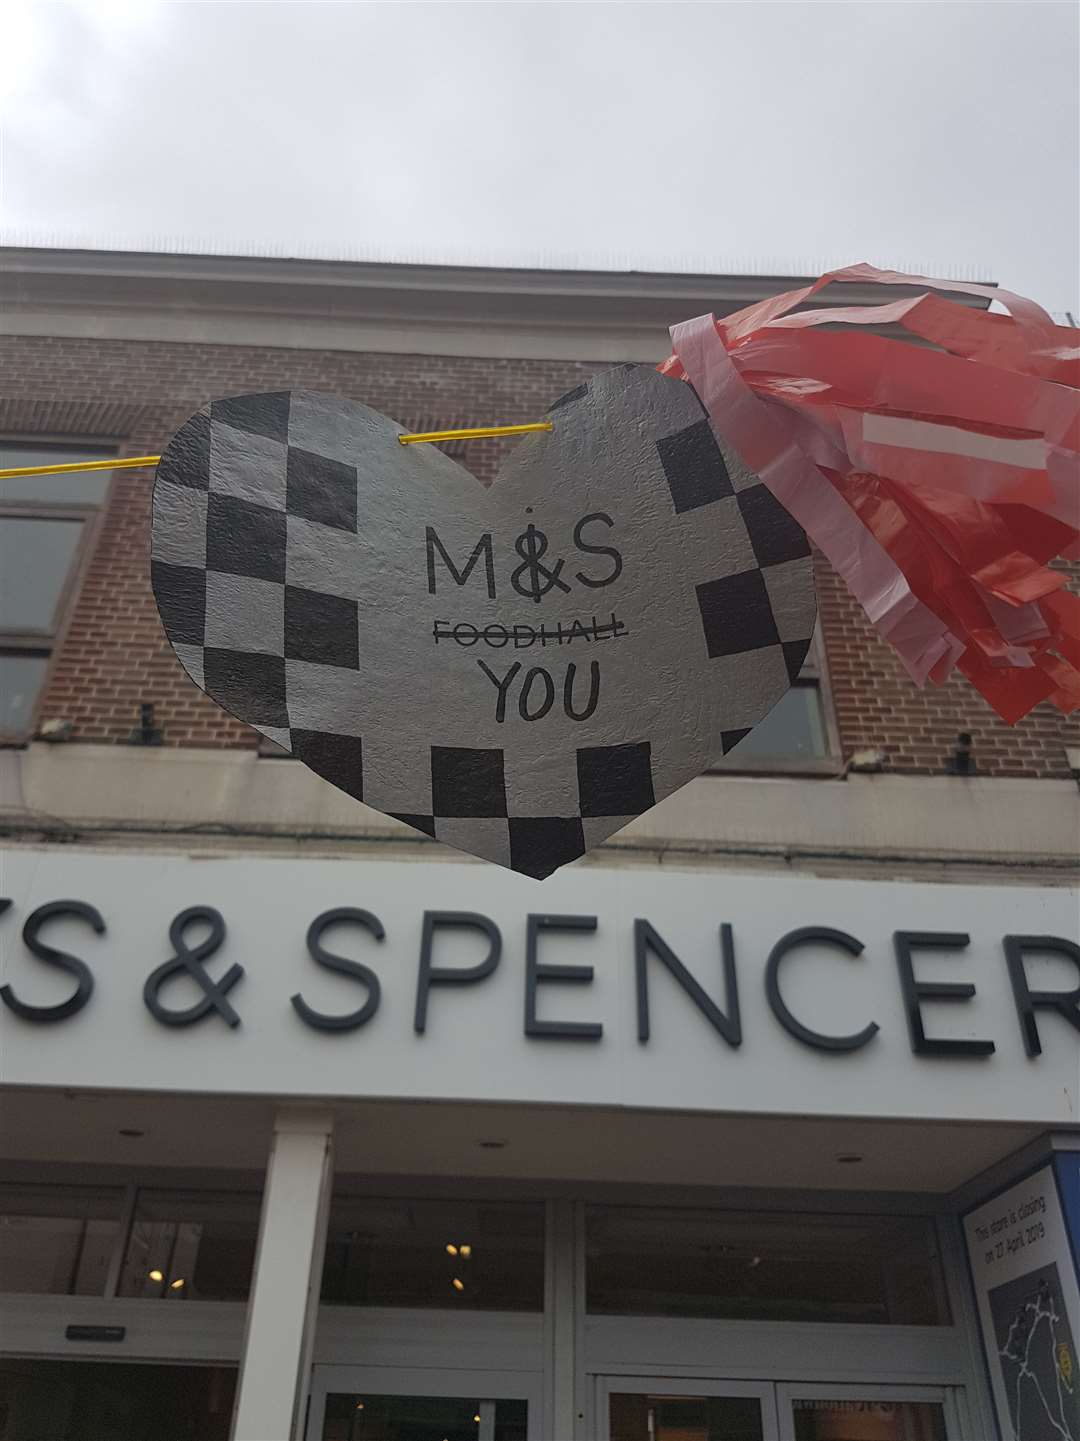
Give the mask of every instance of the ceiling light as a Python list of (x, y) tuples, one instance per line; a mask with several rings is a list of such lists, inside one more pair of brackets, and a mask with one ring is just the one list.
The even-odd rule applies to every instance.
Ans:
[(462, 1244), (459, 1249), (461, 1257), (467, 1259), (471, 1257), (471, 1244)]
[(452, 1243), (448, 1243), (445, 1248), (448, 1255), (453, 1256), (458, 1256), (458, 1247)]
[(452, 1286), (456, 1291), (461, 1292), (465, 1289), (464, 1283), (460, 1278), (454, 1277), (451, 1282)]
[(357, 1400), (355, 1407), (356, 1411), (360, 1411), (364, 1409), (364, 1404), (362, 1400)]
[(180, 1290), (184, 1287), (186, 1283), (184, 1278), (181, 1277), (174, 1280), (170, 1283), (170, 1289), (176, 1291)]
[(159, 1269), (156, 1268), (149, 1271), (148, 1276), (151, 1281), (158, 1283), (162, 1282), (164, 1279), (164, 1273)]
[(480, 1414), (476, 1413), (473, 1418), (474, 1423), (479, 1423), (481, 1419)]

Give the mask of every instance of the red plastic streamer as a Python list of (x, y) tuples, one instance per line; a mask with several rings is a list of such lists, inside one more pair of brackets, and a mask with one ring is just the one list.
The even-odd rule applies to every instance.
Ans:
[[(674, 355), (659, 369), (694, 384), (718, 431), (764, 480), (832, 563), (917, 683), (941, 683), (955, 666), (1010, 725), (1045, 700), (1067, 713), (1080, 708), (1080, 598), (1064, 589), (1065, 576), (1047, 564), (1055, 558), (1080, 559), (1080, 331), (1057, 325), (1035, 302), (992, 287), (938, 281), (859, 265), (828, 273), (809, 286), (771, 298), (720, 320), (710, 315), (672, 328)], [(794, 311), (833, 281), (919, 288), (917, 295), (872, 305)], [(934, 292), (963, 293), (1004, 305), (1007, 315), (975, 310)], [(905, 331), (922, 345), (867, 332), (887, 326)]]

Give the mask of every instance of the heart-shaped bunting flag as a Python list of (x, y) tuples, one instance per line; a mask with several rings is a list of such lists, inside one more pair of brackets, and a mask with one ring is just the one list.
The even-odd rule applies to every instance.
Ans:
[(306, 391), (250, 395), (215, 401), (185, 423), (161, 456), (153, 496), (152, 578), (165, 631), (187, 673), (216, 701), (348, 794), (452, 846), (540, 879), (583, 853), (704, 770), (769, 712), (794, 680), (809, 648), (816, 612), (810, 553), (804, 532), (715, 432), (691, 386), (643, 366), (622, 366), (596, 375), (551, 407), (552, 430), (519, 441), (490, 489), (432, 445), (400, 445), (398, 424), (355, 401)]

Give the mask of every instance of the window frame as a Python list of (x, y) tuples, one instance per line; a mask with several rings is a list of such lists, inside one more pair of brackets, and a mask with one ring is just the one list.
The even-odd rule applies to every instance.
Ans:
[[(198, 1251), (203, 1238), (199, 1235), (190, 1273), (184, 1280), (192, 1283), (178, 1295), (168, 1284), (177, 1277), (172, 1268), (181, 1237), (181, 1226), (235, 1220), (235, 1214), (248, 1206), (253, 1210), (251, 1232), (252, 1265), (246, 1296), (194, 1296), (195, 1304), (225, 1305), (250, 1303), (255, 1272), (263, 1193), (256, 1188), (179, 1185), (155, 1185), (151, 1183), (136, 1183), (132, 1187), (124, 1219), (124, 1233), (115, 1264), (112, 1293), (119, 1299), (141, 1301), (191, 1301), (198, 1270)], [(145, 1288), (126, 1290), (128, 1282), (140, 1274), (142, 1263), (158, 1260), (151, 1250), (157, 1241), (164, 1246), (168, 1259), (160, 1291), (155, 1295)], [(172, 1234), (146, 1241), (139, 1232), (139, 1226), (171, 1228)], [(200, 1220), (193, 1220), (188, 1210), (190, 1203), (205, 1208)], [(150, 1208), (164, 1206), (165, 1215), (141, 1214), (144, 1203)], [(146, 1245), (147, 1255), (140, 1259), (135, 1253), (138, 1245)]]
[[(586, 1316), (584, 1286), (586, 1259), (585, 1206), (687, 1207), (685, 1186), (581, 1181), (568, 1193), (566, 1183), (418, 1175), (391, 1178), (343, 1170), (334, 1175), (344, 1197), (383, 1197), (389, 1189), (421, 1199), (540, 1200), (546, 1209), (544, 1313), (453, 1312), (319, 1306), (312, 1365), (350, 1368), (362, 1354), (365, 1370), (392, 1367), (399, 1381), (403, 1353), (427, 1376), (468, 1373), (482, 1354), (493, 1372), (527, 1372), (543, 1382), (535, 1434), (552, 1435), (556, 1407), (574, 1402), (586, 1413), (588, 1434), (598, 1434), (596, 1388), (601, 1379), (657, 1376), (693, 1387), (718, 1377), (717, 1356), (724, 1357), (723, 1376), (782, 1384), (795, 1379), (799, 1396), (814, 1384), (832, 1399), (847, 1385), (859, 1399), (870, 1395), (870, 1385), (851, 1378), (873, 1376), (873, 1387), (904, 1388), (903, 1399), (920, 1399), (911, 1388), (949, 1387), (959, 1419), (948, 1438), (993, 1434), (991, 1401), (983, 1367), (960, 1224), (942, 1195), (845, 1191), (813, 1192), (799, 1215), (932, 1216), (952, 1325), (947, 1327), (715, 1321), (625, 1316)], [(117, 1296), (108, 1286), (104, 1297), (6, 1293), (0, 1296), (19, 1354), (49, 1359), (129, 1360), (161, 1365), (237, 1365), (242, 1355), (247, 1303), (194, 1301), (179, 1309)], [(140, 1167), (11, 1162), (0, 1168), (0, 1185), (66, 1191), (90, 1185), (126, 1186), (125, 1217), (131, 1218), (137, 1186), (159, 1190), (248, 1189), (266, 1182), (262, 1171)], [(789, 1211), (791, 1191), (707, 1187), (691, 1209)], [(125, 1325), (132, 1328), (122, 1351), (106, 1342), (67, 1340), (64, 1328), (72, 1323)]]
[[(55, 663), (74, 614), (75, 606), (110, 502), (114, 472), (107, 472), (101, 500), (80, 505), (69, 500), (60, 501), (7, 499), (0, 481), (0, 520), (78, 521), (82, 529), (65, 575), (48, 628), (5, 628), (0, 617), (0, 655), (40, 656), (45, 662), (44, 674), (30, 710), (25, 729), (0, 729), (0, 747), (27, 745), (36, 735), (42, 718), (41, 708), (52, 678)], [(0, 451), (23, 447), (40, 452), (54, 450), (63, 458), (77, 450), (86, 453), (86, 459), (119, 459), (120, 443), (96, 437), (83, 442), (80, 438), (0, 434)]]
[[(882, 1212), (857, 1204), (809, 1212), (782, 1206), (753, 1208), (739, 1205), (685, 1205), (586, 1201), (583, 1213), (583, 1265), (581, 1281), (584, 1315), (592, 1320), (629, 1318), (660, 1324), (721, 1326), (800, 1326), (946, 1332), (958, 1324), (947, 1281), (945, 1252), (933, 1211)], [(760, 1226), (780, 1226), (793, 1242), (802, 1227), (812, 1234), (805, 1248), (810, 1264), (831, 1264), (828, 1249), (814, 1248), (813, 1230), (848, 1230), (855, 1245), (860, 1231), (877, 1228), (880, 1240), (894, 1239), (883, 1234), (891, 1227), (911, 1224), (908, 1255), (917, 1224), (927, 1248), (916, 1260), (926, 1264), (937, 1320), (898, 1320), (888, 1315), (878, 1319), (817, 1315), (810, 1318), (795, 1316), (745, 1316), (689, 1311), (598, 1307), (588, 1268), (603, 1250), (603, 1235), (595, 1226), (613, 1212), (617, 1220), (642, 1223), (656, 1236), (665, 1235), (684, 1218), (695, 1227), (715, 1228), (721, 1249), (751, 1242), (765, 1254), (769, 1240), (751, 1233)], [(890, 1306), (888, 1275), (882, 1270), (879, 1306)], [(889, 1252), (884, 1248), (877, 1253), (878, 1264), (882, 1265)], [(633, 1231), (622, 1244), (633, 1245)]]
[[(459, 1195), (443, 1196), (380, 1188), (358, 1192), (346, 1187), (333, 1190), (328, 1213), (324, 1261), (319, 1290), (319, 1306), (355, 1312), (393, 1308), (422, 1312), (450, 1311), (456, 1315), (543, 1316), (545, 1304), (545, 1261), (547, 1241), (545, 1202), (524, 1195), (504, 1198), (484, 1197), (467, 1192)], [(527, 1228), (518, 1229), (513, 1241), (520, 1252), (534, 1238), (540, 1245), (538, 1305), (491, 1306), (458, 1299), (446, 1292), (428, 1301), (413, 1299), (393, 1303), (385, 1299), (369, 1300), (345, 1299), (325, 1294), (330, 1276), (330, 1245), (341, 1245), (337, 1238), (343, 1227), (347, 1230), (364, 1221), (364, 1211), (396, 1211), (409, 1216), (411, 1235), (421, 1235), (424, 1219), (435, 1211), (441, 1225), (445, 1225), (445, 1211), (456, 1207), (461, 1211), (474, 1210), (479, 1213), (485, 1206), (536, 1212), (537, 1227), (532, 1237)], [(494, 1242), (481, 1230), (466, 1224), (465, 1235), (475, 1235), (480, 1249), (494, 1249)], [(448, 1259), (444, 1280), (449, 1283), (451, 1267)], [(371, 1234), (393, 1238), (391, 1230)], [(444, 1233), (444, 1240), (450, 1240), (454, 1232)]]
[(721, 761), (711, 764), (703, 774), (713, 779), (734, 776), (774, 776), (837, 777), (843, 771), (843, 756), (821, 623), (819, 619), (804, 663), (791, 689), (814, 688), (819, 698), (826, 749), (825, 755), (804, 757), (786, 756), (748, 755), (741, 761), (737, 748)]
[[(133, 1187), (120, 1182), (55, 1184), (28, 1179), (8, 1180), (0, 1180), (0, 1218), (12, 1215), (35, 1219), (76, 1220), (84, 1224), (99, 1219), (115, 1225), (109, 1248), (110, 1253), (100, 1292), (58, 1291), (20, 1291), (9, 1288), (6, 1277), (0, 1277), (0, 1297), (61, 1297), (69, 1301), (74, 1298), (107, 1299), (115, 1295), (115, 1278), (130, 1223), (129, 1206)], [(95, 1200), (112, 1203), (115, 1209), (113, 1214), (96, 1216), (83, 1213), (88, 1202), (91, 1208)]]

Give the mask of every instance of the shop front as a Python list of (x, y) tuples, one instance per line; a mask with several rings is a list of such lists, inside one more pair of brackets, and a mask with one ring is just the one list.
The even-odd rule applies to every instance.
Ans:
[[(319, 568), (344, 542), (366, 576), (370, 517), (313, 430), (282, 440), (280, 403), (258, 422), (228, 398), (322, 393), (370, 407), (412, 434), (565, 420), (603, 371), (666, 360), (672, 322), (739, 311), (813, 278), (473, 268), (246, 257), (7, 249), (0, 281), (0, 469), (0, 546), (14, 578), (0, 635), (0, 1441), (755, 1441), (1080, 1441), (1078, 897), (1080, 734), (1049, 704), (1006, 726), (963, 680), (917, 688), (824, 558), (813, 560), (818, 626), (810, 639), (809, 558), (750, 544), (762, 491), (723, 497), (734, 452), (701, 491), (687, 484), (701, 419), (657, 438), (651, 481), (686, 529), (676, 551), (657, 549), (613, 476), (587, 501), (568, 480), (497, 527), (469, 516), (478, 493), (466, 479), (462, 505), (415, 516), (402, 649), (364, 622), (382, 665), (359, 662), (360, 609)], [(536, 778), (600, 697), (624, 713), (641, 705), (637, 671), (611, 682), (641, 619), (663, 619), (677, 576), (686, 613), (739, 700), (750, 683), (729, 652), (769, 655), (777, 705), (722, 726), (718, 744), (656, 786), (629, 734), (627, 782), (596, 796), (608, 764), (560, 771), (559, 802), (506, 815), (504, 778), (477, 804), (440, 768), (440, 799), (407, 740), (413, 722), (459, 700), (433, 683), (432, 659), (464, 658), (479, 709), (459, 745), (492, 757), (505, 724), (530, 732), (514, 784)], [(161, 454), (208, 401), (219, 514), (236, 518), (252, 498), (226, 457), (274, 456), (251, 543), (215, 549), (207, 612), (199, 535), (152, 534), (152, 471), (132, 461)], [(359, 757), (368, 806), (297, 759), (315, 731), (338, 735), (314, 689), (285, 729), (279, 680), (286, 652), (331, 698), (410, 676)], [(707, 514), (717, 492), (756, 566), (801, 575), (798, 628), (748, 628), (740, 588), (720, 590)], [(640, 673), (680, 704), (658, 720), (657, 751), (689, 736), (702, 676), (682, 690), (670, 660), (691, 631), (672, 624)], [(541, 883), (453, 851), (524, 864), (526, 838), (589, 852)], [(279, 572), (262, 561), (309, 524), (326, 525), (302, 575), (291, 571), (288, 643)], [(506, 471), (514, 441), (492, 436), (450, 450), (485, 485)], [(874, 306), (880, 288), (855, 278), (820, 293), (822, 305)], [(398, 755), (393, 803), (372, 784), (378, 743)], [(381, 563), (388, 574), (402, 526), (393, 498)], [(56, 466), (114, 459), (125, 468), (55, 473)], [(209, 684), (215, 665), (257, 696)], [(634, 594), (600, 605), (617, 576)]]
[(7, 1441), (302, 1437), (307, 1441), (717, 1441), (950, 1441), (1078, 1435), (1076, 1331), (1077, 897), (1067, 887), (883, 881), (673, 864), (584, 864), (542, 884), (473, 864), (178, 850), (20, 845), (3, 853), (3, 1077), (6, 1084), (0, 1266), (4, 1297), (0, 1374), (0, 1436)]

